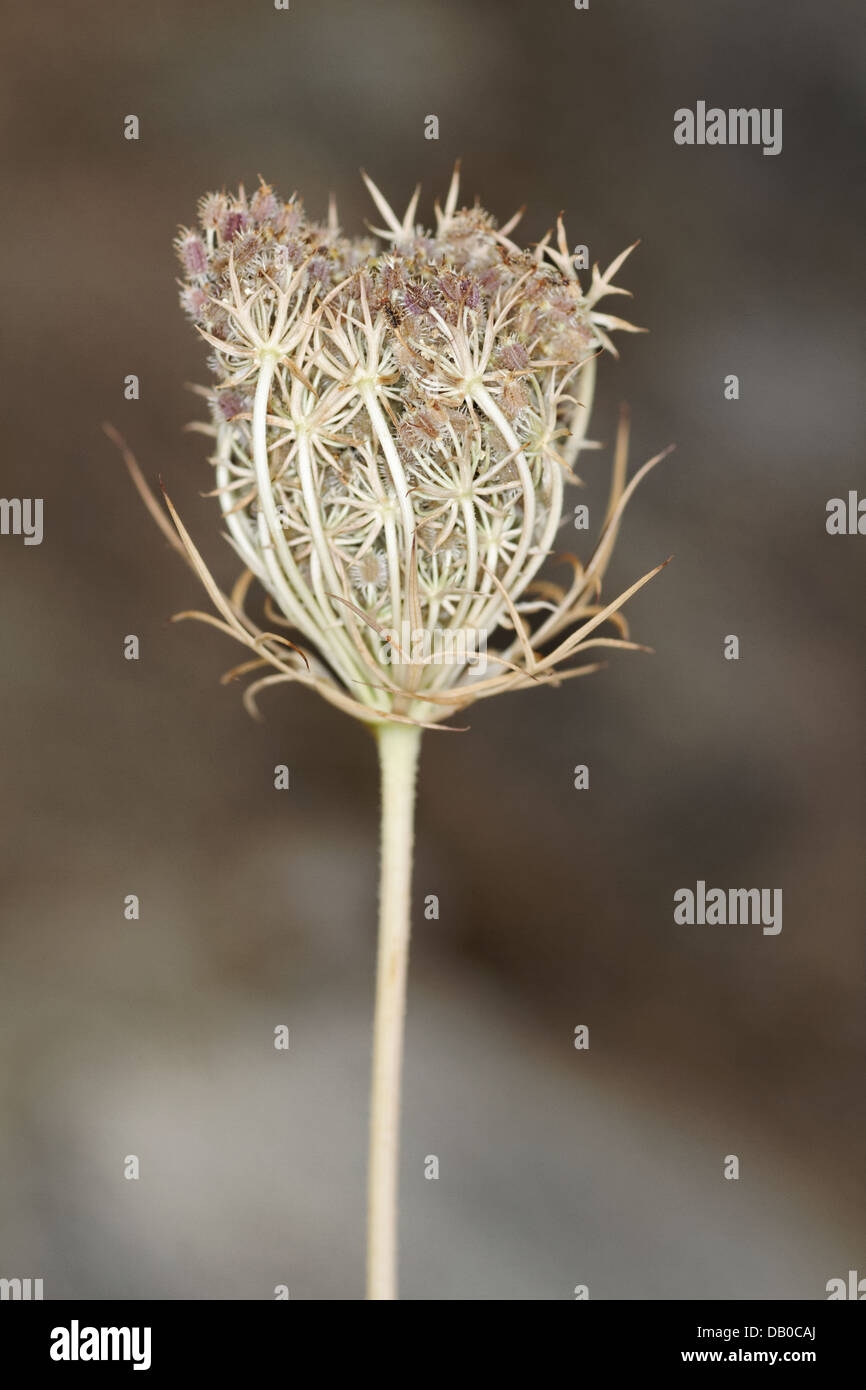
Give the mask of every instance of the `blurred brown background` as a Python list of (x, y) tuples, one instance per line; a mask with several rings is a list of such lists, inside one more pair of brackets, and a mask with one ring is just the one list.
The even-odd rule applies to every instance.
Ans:
[[(428, 735), (423, 759), (403, 1147), (402, 1281), (405, 1299), (568, 1299), (579, 1282), (596, 1298), (823, 1298), (827, 1279), (866, 1266), (863, 1232), (863, 948), (862, 539), (826, 536), (825, 502), (862, 484), (858, 280), (863, 210), (854, 167), (863, 111), (862, 22), (857, 4), (591, 0), (591, 6), (354, 0), (144, 5), (8, 7), (4, 16), (3, 496), (45, 498), (44, 544), (0, 538), (4, 757), (0, 998), (0, 1276), (44, 1277), (46, 1297), (267, 1298), (284, 1282), (294, 1298), (358, 1299), (362, 1288), (366, 1096), (374, 950), (377, 796), (373, 747), (363, 730), (307, 694), (273, 691), (256, 725), (217, 677), (241, 657), (227, 638), (168, 617), (205, 600), (145, 514), (99, 424), (108, 418), (126, 433), (150, 479), (159, 473), (223, 583), (235, 569), (217, 526), (204, 440), (180, 431), (198, 408), (182, 384), (206, 379), (203, 352), (177, 307), (172, 235), (205, 189), (265, 177), (322, 211), (333, 188), (349, 230), (372, 214), (357, 171), (362, 164), (401, 205), (421, 179), (425, 220), (462, 155), (465, 191), (503, 218), (526, 202), (520, 237), (534, 241), (564, 208), (570, 237), (603, 263), (641, 236), (621, 281), (635, 291), (630, 313), (652, 336), (620, 339), (621, 362), (604, 361), (593, 434), (610, 440), (621, 398), (633, 408), (633, 465), (673, 440), (678, 450), (640, 490), (621, 533), (609, 593), (673, 551), (676, 560), (630, 607), (633, 630), (657, 655), (618, 655), (599, 677), (474, 708), (468, 735)], [(784, 149), (675, 147), (673, 111), (696, 103), (784, 108)], [(784, 888), (784, 929), (674, 926), (673, 892), (702, 878), (711, 885)], [(610, 458), (585, 454), (586, 498), (599, 517)], [(272, 789), (276, 762), (292, 767), (291, 792)], [(574, 764), (590, 765), (590, 791), (572, 789)], [(276, 1024), (292, 1028), (288, 1055), (271, 1046)], [(123, 660), (125, 634), (140, 635), (141, 661)], [(127, 893), (141, 895), (141, 921), (123, 920)], [(140, 1156), (141, 1181), (123, 1180), (124, 1155)], [(740, 1156), (741, 1181), (723, 1180), (724, 1155)], [(123, 140), (125, 114), (140, 116), (141, 141)], [(141, 401), (122, 399), (128, 372), (140, 375)], [(726, 374), (740, 375), (741, 400), (722, 399)], [(740, 662), (722, 659), (727, 633), (740, 636)], [(572, 1048), (576, 1024), (590, 1026), (589, 1053)], [(422, 918), (427, 893), (441, 899), (439, 922)], [(441, 1180), (424, 1180), (425, 1155), (439, 1155)], [(422, 138), (429, 113), (440, 117), (439, 143)]]

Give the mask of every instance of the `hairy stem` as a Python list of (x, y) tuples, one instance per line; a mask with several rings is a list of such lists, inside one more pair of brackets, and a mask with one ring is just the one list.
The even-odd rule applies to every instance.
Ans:
[(379, 929), (372, 1071), (368, 1190), (367, 1298), (371, 1300), (397, 1299), (397, 1219), (400, 1099), (410, 921), (410, 891), (413, 855), (415, 785), (421, 730), (415, 726), (387, 723), (377, 727), (381, 783), (381, 855)]

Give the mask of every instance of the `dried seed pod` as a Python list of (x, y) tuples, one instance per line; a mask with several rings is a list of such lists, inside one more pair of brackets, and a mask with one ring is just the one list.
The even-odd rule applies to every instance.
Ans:
[[(582, 289), (562, 224), (531, 253), (520, 249), (486, 210), (459, 208), (457, 173), (430, 232), (414, 225), (417, 193), (400, 220), (370, 179), (366, 180), (383, 223), (375, 241), (343, 237), (333, 209), (327, 224), (309, 221), (295, 196), (285, 203), (263, 181), (253, 195), (208, 194), (199, 203), (200, 232), (182, 229), (176, 244), (186, 275), (181, 301), (210, 347), (217, 388), (215, 413), (217, 489), (230, 538), (248, 569), (260, 582), (298, 644), (294, 653), (259, 633), (236, 605), (227, 607), (229, 625), (280, 677), (312, 684), (336, 704), (373, 723), (394, 718), (434, 725), (477, 698), (581, 673), (568, 662), (589, 646), (623, 641), (593, 635), (633, 590), (602, 609), (597, 588), (628, 494), (621, 443), (608, 521), (595, 555), (566, 588), (546, 583), (544, 603), (530, 597), (538, 571), (552, 552), (575, 462), (585, 447), (598, 354), (613, 350), (608, 331), (634, 327), (598, 310), (624, 257)], [(424, 649), (461, 650), (456, 633), (485, 634), (487, 670), (457, 659), (395, 665), (381, 638), (407, 625), (425, 634)]]

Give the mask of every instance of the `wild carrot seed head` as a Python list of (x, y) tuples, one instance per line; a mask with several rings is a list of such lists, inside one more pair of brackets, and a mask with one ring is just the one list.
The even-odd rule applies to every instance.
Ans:
[[(431, 231), (415, 223), (417, 192), (401, 220), (367, 179), (383, 225), (373, 237), (346, 238), (332, 213), (325, 223), (308, 219), (297, 197), (284, 202), (263, 181), (253, 195), (218, 193), (200, 199), (198, 230), (181, 229), (176, 245), (185, 274), (180, 300), (210, 347), (215, 383), (210, 392), (218, 494), (232, 543), (305, 655), (275, 655), (274, 640), (257, 640), (257, 648), (283, 679), (304, 679), (361, 718), (437, 722), (476, 697), (557, 678), (557, 667), (587, 643), (573, 637), (593, 608), (602, 561), (584, 571), (573, 558), (574, 580), (565, 588), (533, 584), (563, 521), (564, 489), (586, 440), (597, 354), (613, 348), (607, 331), (633, 327), (597, 309), (625, 255), (583, 289), (562, 227), (532, 250), (519, 248), (488, 212), (478, 206), (459, 209), (457, 174)], [(484, 637), (486, 678), (460, 645), (448, 660), (436, 660), (434, 635)], [(430, 640), (421, 659), (405, 635), (420, 633)]]

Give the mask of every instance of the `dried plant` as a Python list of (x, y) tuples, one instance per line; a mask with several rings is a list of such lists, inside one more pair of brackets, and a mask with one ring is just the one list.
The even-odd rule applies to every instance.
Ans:
[[(632, 247), (582, 289), (562, 223), (531, 251), (510, 238), (520, 214), (500, 228), (482, 207), (460, 208), (457, 170), (431, 232), (416, 225), (417, 188), (401, 220), (365, 175), (383, 226), (354, 241), (342, 235), (333, 202), (326, 223), (310, 221), (297, 197), (282, 202), (265, 182), (251, 195), (208, 194), (199, 204), (197, 228), (182, 228), (176, 244), (184, 275), (180, 301), (210, 349), (214, 384), (204, 390), (211, 418), (197, 427), (213, 441), (214, 495), (243, 570), (230, 595), (221, 592), (169, 499), (173, 530), (122, 442), (133, 477), (155, 518), (197, 571), (217, 612), (179, 614), (213, 624), (245, 644), (252, 656), (226, 676), (255, 675), (244, 696), (251, 712), (262, 689), (289, 680), (309, 687), (371, 727), (378, 737), (383, 786), (379, 957), (374, 1045), (369, 1193), (368, 1297), (396, 1298), (396, 1163), (416, 768), (421, 728), (438, 727), (478, 699), (589, 673), (599, 666), (581, 659), (590, 648), (632, 648), (620, 608), (657, 570), (647, 573), (609, 603), (599, 592), (624, 508), (654, 457), (627, 482), (627, 418), (620, 419), (607, 512), (595, 549), (585, 564), (569, 553), (558, 557), (566, 582), (539, 576), (563, 523), (565, 493), (581, 451), (601, 447), (587, 437), (598, 356), (616, 352), (609, 333), (640, 330), (598, 307), (606, 296), (628, 293), (612, 283)], [(264, 589), (266, 626), (257, 624), (244, 607), (254, 579)]]

